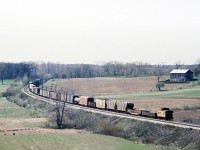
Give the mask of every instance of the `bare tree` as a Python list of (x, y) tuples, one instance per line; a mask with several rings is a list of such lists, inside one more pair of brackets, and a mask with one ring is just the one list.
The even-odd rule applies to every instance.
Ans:
[(195, 76), (199, 76), (200, 74), (200, 57), (198, 60), (197, 58), (196, 64), (194, 68), (194, 72)]
[(6, 65), (4, 64), (0, 64), (0, 75), (2, 86), (4, 83), (3, 84), (4, 79), (4, 75), (6, 71)]
[(180, 61), (179, 61), (175, 63), (175, 69), (179, 69), (183, 66), (185, 65)]
[(160, 79), (166, 72), (165, 66), (167, 65), (161, 64), (157, 64), (159, 65), (155, 66), (155, 70), (154, 68), (153, 73), (156, 77), (157, 78), (157, 82), (160, 82)]
[(61, 101), (57, 101), (56, 104), (55, 108), (51, 111), (55, 111), (56, 113), (56, 124), (58, 129), (63, 129), (64, 128), (63, 123), (63, 119), (65, 107), (65, 103), (66, 105), (65, 101), (64, 103), (61, 103)]

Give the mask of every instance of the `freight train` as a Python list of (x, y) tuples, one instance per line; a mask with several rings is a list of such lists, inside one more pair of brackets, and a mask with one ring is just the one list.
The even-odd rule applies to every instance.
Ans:
[(61, 101), (68, 103), (79, 105), (87, 107), (91, 107), (93, 108), (105, 110), (109, 111), (113, 111), (121, 113), (127, 113), (133, 115), (143, 116), (146, 117), (162, 119), (169, 120), (173, 120), (173, 111), (168, 108), (160, 108), (162, 109), (158, 111), (154, 113), (153, 113), (147, 110), (143, 110), (135, 109), (134, 107), (134, 103), (127, 102), (115, 100), (105, 99), (97, 99), (92, 97), (86, 96), (75, 95), (71, 94), (63, 93), (45, 89), (40, 88), (36, 86), (32, 83), (29, 83), (29, 90), (33, 93), (40, 96), (54, 100)]

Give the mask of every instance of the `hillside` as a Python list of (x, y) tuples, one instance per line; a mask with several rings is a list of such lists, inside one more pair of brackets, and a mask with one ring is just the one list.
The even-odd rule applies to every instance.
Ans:
[[(8, 100), (0, 95), (0, 139), (1, 143), (0, 145), (0, 149), (4, 150), (11, 149), (34, 149), (39, 150), (43, 149), (50, 150), (59, 149), (63, 150), (68, 149), (75, 149), (80, 150), (84, 149), (113, 150), (117, 150), (115, 149), (121, 150), (125, 149), (129, 150), (145, 149), (143, 150), (164, 149), (170, 149), (168, 148), (156, 148), (155, 146), (151, 146), (140, 144), (136, 144), (132, 142), (119, 138), (109, 136), (92, 134), (91, 132), (83, 130), (71, 129), (66, 129), (60, 130), (54, 129), (50, 129), (44, 128), (48, 122), (48, 118), (40, 118), (39, 109), (43, 108), (43, 104), (36, 105), (37, 101), (29, 101), (29, 106), (24, 108), (19, 106), (12, 102), (6, 101)], [(0, 93), (4, 92), (9, 86), (10, 82), (5, 85), (0, 85)], [(31, 108), (34, 107), (34, 110)], [(41, 115), (44, 116), (44, 114)]]

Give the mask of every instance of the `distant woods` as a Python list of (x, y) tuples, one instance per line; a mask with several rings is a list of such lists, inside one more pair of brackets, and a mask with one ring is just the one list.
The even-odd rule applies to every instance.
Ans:
[[(0, 63), (0, 78), (3, 85), (3, 79), (12, 79), (21, 78), (25, 76), (30, 80), (41, 78), (44, 80), (48, 80), (50, 78), (82, 78), (105, 77), (130, 77), (149, 76), (153, 76), (151, 75), (157, 76), (158, 82), (161, 76), (165, 75), (169, 75), (169, 72), (173, 69), (177, 67), (176, 65), (165, 65), (163, 64), (153, 65), (146, 63), (141, 62), (127, 63), (122, 63), (115, 61), (111, 61), (113, 62), (109, 62), (102, 64), (69, 64), (47, 63), (38, 63), (34, 62), (24, 63)], [(184, 65), (178, 67), (180, 68), (188, 68), (194, 71), (194, 75), (199, 75), (200, 73), (200, 64), (196, 64), (198, 65), (189, 65), (191, 66)]]
[(11, 79), (22, 78), (26, 75), (29, 79), (29, 77), (31, 74), (31, 72), (34, 67), (34, 65), (30, 63), (0, 63), (0, 75), (1, 83), (4, 84), (4, 79)]
[[(83, 78), (104, 77), (131, 77), (152, 76), (157, 76), (158, 81), (159, 81), (161, 76), (165, 75), (169, 75), (170, 71), (175, 68), (176, 68), (176, 65), (169, 65), (161, 64), (153, 65), (146, 63), (141, 62), (125, 63), (121, 63), (116, 61), (112, 61), (102, 64), (65, 64), (45, 63), (35, 64), (37, 69), (37, 73), (40, 74), (52, 75), (53, 78)], [(195, 68), (198, 67), (200, 68), (200, 65), (182, 65), (178, 68), (185, 69), (190, 69), (195, 72)]]
[(37, 64), (37, 72), (40, 74), (50, 74), (55, 78), (84, 78), (103, 77), (130, 77), (149, 76), (154, 75), (154, 68), (158, 67), (145, 63), (140, 62), (138, 63), (127, 63), (125, 64), (114, 61), (102, 64), (61, 64), (47, 63)]

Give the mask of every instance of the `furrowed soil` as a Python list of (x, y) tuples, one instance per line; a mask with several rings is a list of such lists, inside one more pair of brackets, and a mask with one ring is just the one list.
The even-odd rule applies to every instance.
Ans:
[[(185, 106), (200, 106), (200, 96), (191, 96), (186, 98), (182, 97), (178, 98), (177, 95), (184, 95), (181, 93), (175, 94), (168, 98), (172, 92), (177, 90), (181, 91), (192, 87), (192, 83), (182, 84), (165, 84), (164, 91), (160, 92), (156, 91), (155, 86), (156, 78), (152, 76), (150, 77), (146, 77), (124, 78), (91, 78), (71, 79), (67, 79), (59, 80), (59, 85), (58, 83), (57, 89), (61, 89), (63, 91), (72, 92), (75, 94), (90, 96), (93, 96), (101, 98), (106, 98), (115, 99), (119, 100), (124, 101), (134, 102), (136, 107), (143, 109), (148, 109), (154, 111), (158, 110), (162, 107), (169, 107), (174, 109), (177, 108), (182, 108)], [(57, 82), (57, 80), (51, 80), (46, 84), (49, 86)], [(161, 80), (168, 79), (166, 77)], [(162, 93), (167, 93), (163, 96)]]
[(135, 108), (148, 110), (154, 112), (155, 112), (161, 109), (160, 108), (166, 107), (175, 109), (178, 108), (182, 109), (185, 106), (191, 107), (194, 106), (200, 106), (200, 100), (192, 99), (177, 99), (161, 98), (135, 98), (133, 99), (126, 99), (123, 101), (133, 102), (135, 104)]
[[(102, 95), (123, 94), (137, 93), (155, 91), (155, 85), (157, 81), (155, 77), (151, 76), (152, 77), (145, 77), (125, 78), (84, 78), (70, 79), (66, 79), (60, 80), (58, 85), (57, 88), (62, 88), (63, 91), (74, 92), (72, 93), (83, 95), (93, 95), (97, 96)], [(165, 88), (163, 89), (168, 90), (169, 90), (181, 88), (185, 88), (191, 85), (189, 84), (166, 84)], [(57, 83), (57, 80), (51, 80), (46, 84), (49, 86)], [(167, 79), (167, 77), (166, 77), (161, 80)], [(53, 85), (52, 88), (54, 88)]]

